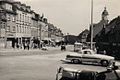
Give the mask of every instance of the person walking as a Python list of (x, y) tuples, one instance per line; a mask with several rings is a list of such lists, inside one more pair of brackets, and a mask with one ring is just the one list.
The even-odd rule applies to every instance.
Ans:
[(27, 47), (29, 51), (29, 41), (27, 41)]
[(26, 48), (26, 42), (23, 43), (24, 51)]

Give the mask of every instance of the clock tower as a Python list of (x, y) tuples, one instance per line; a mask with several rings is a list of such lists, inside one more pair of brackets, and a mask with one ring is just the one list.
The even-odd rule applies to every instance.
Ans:
[(108, 21), (108, 14), (109, 16), (107, 9), (106, 11), (106, 7), (104, 7), (104, 11), (102, 13), (102, 20), (109, 22)]

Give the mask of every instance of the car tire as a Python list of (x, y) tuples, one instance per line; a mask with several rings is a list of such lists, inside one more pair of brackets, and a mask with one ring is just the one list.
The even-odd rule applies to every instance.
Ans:
[(76, 59), (74, 59), (70, 61), (75, 64), (80, 63), (80, 60)]
[(102, 60), (101, 63), (102, 66), (107, 67), (109, 64), (110, 63), (106, 60)]

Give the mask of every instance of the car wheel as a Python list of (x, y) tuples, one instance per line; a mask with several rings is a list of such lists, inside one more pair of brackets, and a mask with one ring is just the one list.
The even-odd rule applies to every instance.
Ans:
[(75, 64), (80, 63), (80, 60), (76, 59), (74, 59), (70, 61)]
[(107, 67), (109, 63), (108, 62), (107, 60), (102, 60), (101, 63), (102, 66)]

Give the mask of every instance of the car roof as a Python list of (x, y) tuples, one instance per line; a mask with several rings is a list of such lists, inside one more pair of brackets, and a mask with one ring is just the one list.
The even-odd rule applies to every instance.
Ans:
[(81, 43), (76, 42), (73, 44), (78, 45), (84, 45)]
[(84, 49), (81, 51), (92, 51), (93, 53), (93, 50), (89, 49)]

